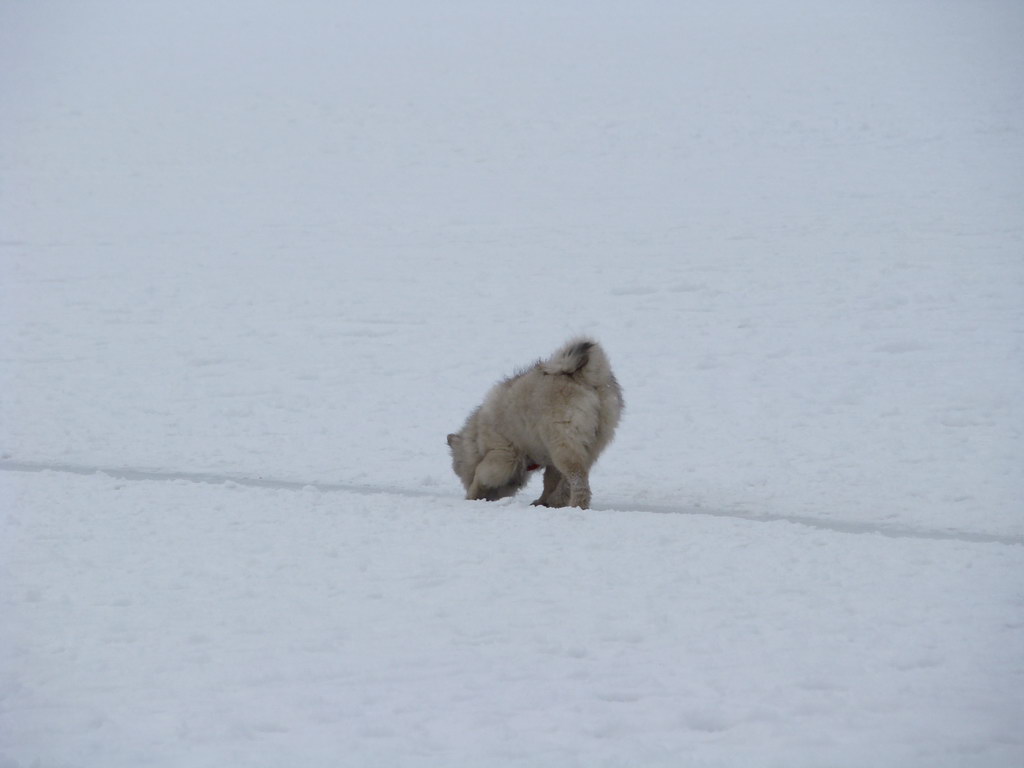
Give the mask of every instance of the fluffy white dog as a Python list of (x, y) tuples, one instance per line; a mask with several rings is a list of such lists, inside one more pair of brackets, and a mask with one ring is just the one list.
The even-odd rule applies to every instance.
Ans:
[(554, 507), (572, 506), (587, 509), (590, 503), (589, 470), (612, 438), (624, 406), (622, 391), (615, 378), (603, 349), (592, 339), (580, 338), (572, 340), (549, 358), (496, 384), (488, 393), (483, 404), (472, 413), (460, 432), (448, 435), (454, 471), (464, 485), (467, 499), (495, 500), (515, 494), (526, 484), (530, 471), (545, 467), (543, 494), (532, 504)]

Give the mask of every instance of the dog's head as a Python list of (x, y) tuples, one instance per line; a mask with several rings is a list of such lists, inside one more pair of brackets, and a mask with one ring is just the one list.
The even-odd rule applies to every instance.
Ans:
[(447, 443), (451, 451), (453, 472), (458, 476), (464, 487), (468, 491), (471, 484), (478, 464), (481, 458), (470, 441), (462, 433), (452, 433), (447, 436)]
[(485, 457), (478, 449), (474, 429), (470, 426), (457, 433), (449, 434), (446, 439), (451, 451), (453, 470), (462, 483), (467, 493), (467, 498), (482, 499), (493, 501), (514, 495), (525, 485), (528, 474), (525, 463), (520, 462), (519, 466), (511, 468), (507, 473), (503, 473), (499, 482), (493, 483), (494, 477), (489, 478), (493, 484), (482, 483), (477, 476), (478, 468)]

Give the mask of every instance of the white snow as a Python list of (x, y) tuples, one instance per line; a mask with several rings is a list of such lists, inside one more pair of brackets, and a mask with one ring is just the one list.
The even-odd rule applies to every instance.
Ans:
[[(1024, 761), (1024, 165), (1024, 6), (1010, 0), (881, 2), (565, 3), (101, 2), (71, 4), (43, 1), (0, 6), (0, 766), (554, 765), (1011, 766)], [(529, 508), (538, 488), (498, 504), (464, 502), (443, 443), (493, 382), (583, 331), (601, 339), (627, 395), (623, 426), (592, 476), (594, 511)]]

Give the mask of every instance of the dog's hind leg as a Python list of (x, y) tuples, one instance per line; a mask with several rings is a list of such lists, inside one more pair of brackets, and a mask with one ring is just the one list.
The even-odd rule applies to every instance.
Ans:
[(553, 454), (553, 461), (557, 469), (563, 477), (563, 486), (568, 484), (568, 506), (577, 507), (581, 509), (588, 509), (591, 501), (591, 492), (589, 483), (588, 465), (570, 452), (556, 451)]
[(577, 507), (581, 509), (589, 509), (591, 498), (591, 490), (589, 484), (589, 479), (587, 471), (581, 468), (572, 468), (566, 475), (570, 489), (568, 506)]
[(568, 500), (568, 493), (567, 486), (561, 473), (553, 465), (545, 467), (543, 491), (540, 497), (531, 504), (535, 506), (564, 507)]

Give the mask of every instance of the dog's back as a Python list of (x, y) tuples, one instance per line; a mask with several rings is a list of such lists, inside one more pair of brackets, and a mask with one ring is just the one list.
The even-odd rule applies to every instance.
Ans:
[(541, 424), (551, 424), (552, 438), (564, 437), (564, 430), (556, 429), (568, 421), (580, 450), (587, 454), (589, 469), (612, 437), (620, 419), (623, 406), (622, 391), (612, 372), (608, 359), (602, 347), (591, 339), (581, 338), (570, 341), (547, 360), (536, 364), (535, 369), (541, 374), (537, 386), (545, 393), (539, 400), (547, 412), (536, 420)]
[(467, 488), (467, 497), (492, 499), (513, 494), (527, 482), (529, 469), (546, 466), (544, 492), (535, 504), (558, 506), (569, 504), (586, 508), (590, 503), (589, 470), (613, 436), (623, 408), (623, 396), (602, 347), (590, 338), (573, 339), (549, 358), (496, 385), (459, 434), (448, 436), (453, 455), (453, 466)]

